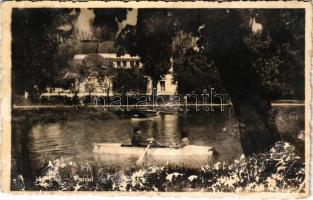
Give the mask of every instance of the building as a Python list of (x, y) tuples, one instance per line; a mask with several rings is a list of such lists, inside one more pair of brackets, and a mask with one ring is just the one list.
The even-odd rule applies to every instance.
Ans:
[[(139, 56), (132, 56), (129, 54), (125, 54), (121, 56), (117, 56), (117, 50), (114, 46), (114, 41), (106, 41), (102, 42), (86, 40), (80, 42), (77, 46), (77, 52), (73, 59), (73, 67), (82, 67), (90, 65), (90, 66), (94, 65), (101, 66), (103, 62), (103, 68), (106, 63), (110, 62), (112, 67), (116, 69), (128, 69), (136, 67), (143, 67)], [(90, 93), (95, 94), (103, 93), (111, 95), (114, 95), (113, 89), (112, 77), (107, 77), (106, 83), (103, 87), (98, 83), (97, 78), (91, 75), (86, 80), (81, 82), (77, 87), (79, 91), (80, 97)], [(157, 90), (157, 95), (165, 95), (169, 96), (176, 93), (176, 84), (173, 83), (171, 69), (169, 74), (168, 74), (158, 83)], [(146, 93), (149, 96), (152, 92), (152, 82), (153, 81), (149, 80)], [(85, 86), (89, 83), (95, 86), (92, 92), (88, 91), (88, 87)]]

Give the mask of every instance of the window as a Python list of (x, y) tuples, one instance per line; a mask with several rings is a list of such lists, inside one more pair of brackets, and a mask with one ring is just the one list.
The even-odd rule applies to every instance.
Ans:
[(130, 66), (133, 68), (135, 66), (135, 62), (134, 61), (130, 61)]
[(121, 67), (121, 61), (117, 61), (117, 67)]
[(160, 87), (161, 91), (165, 91), (165, 81), (160, 81)]
[(122, 61), (123, 63), (123, 67), (127, 67), (127, 61)]
[(140, 66), (140, 62), (138, 61), (136, 61), (135, 64), (138, 68)]

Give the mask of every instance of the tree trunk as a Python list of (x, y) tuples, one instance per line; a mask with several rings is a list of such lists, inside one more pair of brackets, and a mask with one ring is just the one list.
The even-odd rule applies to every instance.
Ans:
[(258, 94), (259, 90), (255, 90), (250, 92), (245, 95), (232, 95), (234, 111), (239, 123), (240, 139), (243, 150), (246, 155), (250, 155), (254, 153), (262, 152), (270, 149), (275, 143), (278, 139), (278, 135), (275, 128), (270, 121), (270, 115), (271, 107), (269, 101), (263, 96)]
[(157, 96), (157, 87), (158, 81), (156, 80), (152, 80), (152, 88), (151, 95), (153, 96)]
[(109, 95), (111, 87), (109, 82), (107, 89), (107, 93), (106, 96), (109, 97)]
[(208, 29), (206, 38), (207, 42), (207, 56), (215, 62), (224, 86), (228, 91), (233, 104), (234, 111), (239, 123), (240, 139), (243, 150), (246, 155), (266, 151), (273, 146), (279, 138), (275, 127), (270, 122), (271, 103), (262, 85), (259, 75), (252, 66), (253, 56), (243, 40), (248, 33), (248, 29), (243, 25), (246, 20), (240, 12), (235, 10), (230, 11), (218, 11), (217, 17), (207, 23), (206, 29)]
[(224, 83), (225, 88), (228, 90), (233, 104), (234, 111), (239, 123), (240, 137), (242, 147), (245, 154), (250, 155), (254, 153), (262, 152), (267, 150), (273, 146), (279, 138), (275, 126), (270, 123), (270, 118), (271, 106), (270, 101), (266, 94), (262, 85), (258, 74), (253, 69), (249, 60), (246, 56), (247, 55), (242, 45), (240, 51), (243, 51), (241, 55), (234, 52), (239, 51), (239, 48), (234, 51), (228, 52), (230, 54), (220, 54), (220, 56), (215, 59), (221, 77)]

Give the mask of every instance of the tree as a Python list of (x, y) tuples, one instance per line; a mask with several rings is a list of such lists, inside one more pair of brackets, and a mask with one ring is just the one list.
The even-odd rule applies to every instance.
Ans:
[(204, 90), (210, 90), (210, 88), (213, 88), (220, 92), (224, 92), (223, 84), (220, 77), (216, 67), (213, 61), (209, 61), (205, 55), (200, 52), (196, 44), (197, 38), (192, 36), (190, 33), (186, 33), (182, 31), (178, 31), (173, 39), (172, 46), (173, 70), (174, 81), (176, 82), (177, 86), (177, 92), (182, 95), (191, 94), (196, 94), (200, 96)]
[(112, 85), (111, 87), (111, 82), (113, 77), (116, 76), (116, 69), (113, 68), (113, 64), (112, 61), (104, 60), (104, 61), (100, 67), (101, 68), (97, 70), (97, 77), (98, 81), (100, 84), (102, 88), (106, 90), (106, 96), (109, 96), (109, 92), (110, 92)]
[(207, 61), (205, 56), (196, 52), (192, 49), (189, 49), (186, 53), (182, 54), (181, 56), (180, 62), (174, 62), (174, 79), (177, 84), (177, 89), (178, 93), (183, 95), (190, 94), (196, 94), (200, 96), (204, 90), (210, 90), (210, 88), (214, 88), (216, 91), (223, 92), (223, 84), (220, 77), (216, 67), (213, 62)]
[[(157, 87), (157, 83), (168, 73), (171, 66), (171, 52), (172, 32), (168, 30), (170, 29), (170, 24), (167, 19), (168, 18), (167, 14), (168, 14), (167, 10), (155, 9), (142, 9), (138, 11), (138, 19), (137, 24), (134, 30), (128, 25), (118, 38), (117, 44), (124, 50), (120, 50), (120, 53), (124, 53), (126, 51), (133, 55), (137, 54), (141, 57), (141, 61), (143, 64), (143, 72), (152, 79), (152, 86), (156, 89), (151, 92), (156, 92)], [(130, 40), (130, 42), (125, 42), (125, 40)]]
[(112, 78), (116, 73), (115, 69), (113, 67), (113, 62), (105, 59), (100, 55), (96, 53), (94, 53), (86, 56), (82, 62), (82, 65), (77, 65), (74, 67), (73, 72), (76, 76), (75, 75), (76, 83), (77, 85), (84, 84), (84, 86), (89, 93), (94, 92), (97, 86), (107, 90), (107, 96), (109, 95), (109, 91), (111, 86), (107, 84), (107, 80)]
[(205, 27), (199, 32), (199, 46), (203, 47), (205, 53), (210, 60), (213, 60), (217, 67), (225, 87), (229, 93), (232, 101), (235, 114), (240, 124), (240, 139), (244, 153), (248, 155), (258, 152), (262, 152), (269, 149), (278, 140), (278, 136), (275, 127), (271, 126), (270, 119), (270, 113), (271, 107), (269, 99), (261, 82), (260, 77), (256, 70), (252, 68), (252, 57), (251, 52), (244, 41), (245, 36), (250, 32), (247, 20), (251, 14), (246, 10), (238, 10), (232, 9), (230, 10), (212, 10), (207, 13), (201, 13), (203, 22)]
[(142, 94), (146, 93), (146, 90), (148, 81), (146, 77), (145, 77), (140, 69), (136, 69), (132, 68), (133, 69), (118, 69), (116, 75), (113, 79), (113, 90), (119, 93), (130, 92), (139, 93), (137, 94)]
[(52, 25), (57, 39), (57, 51), (53, 54), (54, 66), (59, 69), (56, 73), (54, 77), (53, 84), (54, 87), (60, 87), (66, 89), (72, 89), (75, 82), (75, 76), (72, 70), (73, 62), (73, 58), (77, 51), (76, 49), (79, 39), (75, 25), (75, 23), (80, 13), (79, 9), (60, 9), (57, 15), (55, 15)]
[(12, 72), (13, 76), (12, 78), (13, 94), (21, 94), (25, 91), (29, 91), (31, 95), (36, 87), (41, 91), (54, 82), (54, 75), (58, 70), (54, 65), (53, 56), (57, 49), (57, 41), (55, 36), (53, 33), (52, 24), (54, 16), (59, 12), (54, 9), (13, 9), (12, 16)]
[(95, 36), (96, 36), (98, 40), (111, 40), (116, 38), (116, 35), (119, 30), (119, 28), (118, 23), (119, 23), (126, 19), (127, 13), (127, 9), (121, 8), (119, 9), (94, 9), (95, 17), (94, 22), (93, 20), (93, 25), (95, 28)]
[(275, 10), (275, 12), (266, 10), (255, 10), (254, 12), (255, 20), (263, 25), (263, 31), (256, 33), (251, 32), (245, 39), (248, 47), (251, 49), (254, 57), (253, 66), (258, 72), (261, 75), (262, 83), (267, 89), (270, 96), (275, 99), (284, 98), (289, 98), (304, 99), (304, 18), (304, 12), (301, 10), (293, 10), (291, 11), (283, 9), (285, 10)]
[(75, 79), (71, 76), (72, 72), (72, 62), (74, 54), (76, 53), (75, 46), (78, 40), (75, 30), (74, 23), (78, 16), (80, 10), (74, 9), (18, 9), (13, 10), (12, 19), (12, 35), (13, 39), (12, 43), (13, 85), (13, 93), (22, 94), (25, 90), (30, 92), (31, 94), (34, 93), (34, 87), (38, 88), (39, 94), (47, 88), (61, 87), (67, 89), (72, 87)]

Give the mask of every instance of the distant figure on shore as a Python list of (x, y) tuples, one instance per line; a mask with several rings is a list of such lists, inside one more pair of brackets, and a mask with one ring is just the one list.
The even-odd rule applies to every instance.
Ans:
[(181, 131), (181, 145), (182, 147), (190, 144), (188, 132), (186, 131)]
[(142, 144), (141, 145), (142, 136), (141, 132), (138, 126), (137, 126), (133, 129), (133, 133), (131, 141), (132, 146), (141, 146)]
[(77, 109), (79, 106), (79, 101), (80, 101), (78, 96), (76, 92), (75, 91), (74, 97), (73, 95), (71, 102), (72, 100), (72, 105)]
[(186, 106), (188, 102), (188, 99), (186, 94), (183, 98), (184, 100), (184, 105)]

